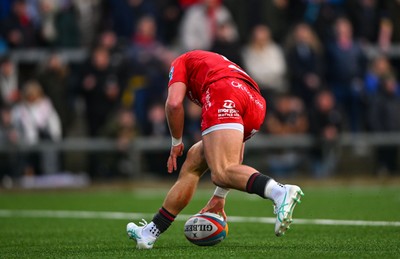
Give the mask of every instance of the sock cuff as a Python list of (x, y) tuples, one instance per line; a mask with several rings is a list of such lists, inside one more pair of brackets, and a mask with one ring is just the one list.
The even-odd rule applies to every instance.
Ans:
[(163, 207), (161, 207), (156, 215), (154, 216), (152, 221), (155, 225), (158, 230), (162, 233), (169, 228), (169, 227), (175, 219), (176, 216), (172, 214)]
[(274, 187), (278, 184), (274, 179), (270, 179), (266, 186), (265, 187), (264, 196), (269, 199), (274, 200), (273, 197), (272, 192)]
[(176, 216), (172, 214), (163, 207), (162, 206), (159, 210), (160, 215), (161, 214), (168, 219), (168, 220), (173, 221), (175, 220)]
[(254, 182), (257, 177), (261, 175), (259, 172), (256, 172), (252, 174), (248, 180), (248, 181), (246, 185), (246, 191), (249, 193), (251, 193), (251, 191), (253, 187)]

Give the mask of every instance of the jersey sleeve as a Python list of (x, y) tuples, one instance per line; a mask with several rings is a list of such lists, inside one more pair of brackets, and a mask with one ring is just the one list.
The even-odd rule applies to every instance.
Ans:
[(184, 60), (184, 56), (180, 56), (172, 62), (170, 69), (169, 76), (169, 80), (168, 87), (171, 85), (176, 82), (181, 82), (186, 84), (187, 85), (188, 84), (188, 80), (187, 76), (185, 63)]

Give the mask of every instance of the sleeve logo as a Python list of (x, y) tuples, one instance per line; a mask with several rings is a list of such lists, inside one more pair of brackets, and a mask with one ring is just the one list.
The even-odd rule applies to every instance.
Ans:
[(171, 81), (173, 79), (174, 67), (175, 66), (172, 66), (169, 73), (169, 81)]

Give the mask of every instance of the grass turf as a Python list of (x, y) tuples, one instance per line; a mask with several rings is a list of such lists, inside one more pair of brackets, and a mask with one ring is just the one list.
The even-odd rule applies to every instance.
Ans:
[[(0, 258), (166, 258), (191, 258), (196, 257), (219, 258), (392, 258), (398, 258), (400, 251), (400, 227), (299, 225), (294, 222), (291, 230), (282, 238), (274, 237), (272, 224), (252, 223), (229, 223), (229, 234), (226, 240), (213, 247), (198, 247), (188, 243), (183, 234), (183, 221), (176, 221), (168, 231), (157, 242), (153, 250), (135, 250), (133, 241), (127, 239), (125, 227), (128, 220), (46, 218), (2, 217), (0, 221)], [(335, 219), (400, 221), (400, 195), (398, 187), (331, 187), (325, 188), (307, 187), (302, 189), (306, 194), (301, 205), (296, 208), (294, 218), (312, 219), (316, 218)], [(35, 192), (0, 192), (0, 209), (23, 210), (59, 210), (116, 211), (154, 213), (160, 206), (166, 191), (165, 189), (139, 190), (134, 189), (117, 191), (57, 191)], [(246, 216), (273, 217), (271, 203), (253, 196), (232, 191), (227, 199), (226, 210), (228, 216)], [(205, 204), (213, 190), (199, 190), (191, 203), (182, 213), (187, 214), (194, 214)]]

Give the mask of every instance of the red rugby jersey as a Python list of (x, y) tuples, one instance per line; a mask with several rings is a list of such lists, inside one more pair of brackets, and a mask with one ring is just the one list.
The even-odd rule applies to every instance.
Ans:
[(222, 78), (230, 77), (242, 79), (259, 92), (258, 84), (240, 67), (223, 56), (219, 54), (207, 51), (198, 50), (194, 50), (181, 55), (172, 62), (169, 75), (169, 82), (168, 87), (175, 82), (183, 82), (187, 87), (187, 95), (189, 99), (201, 106), (203, 105), (201, 96), (207, 89), (208, 85)]

